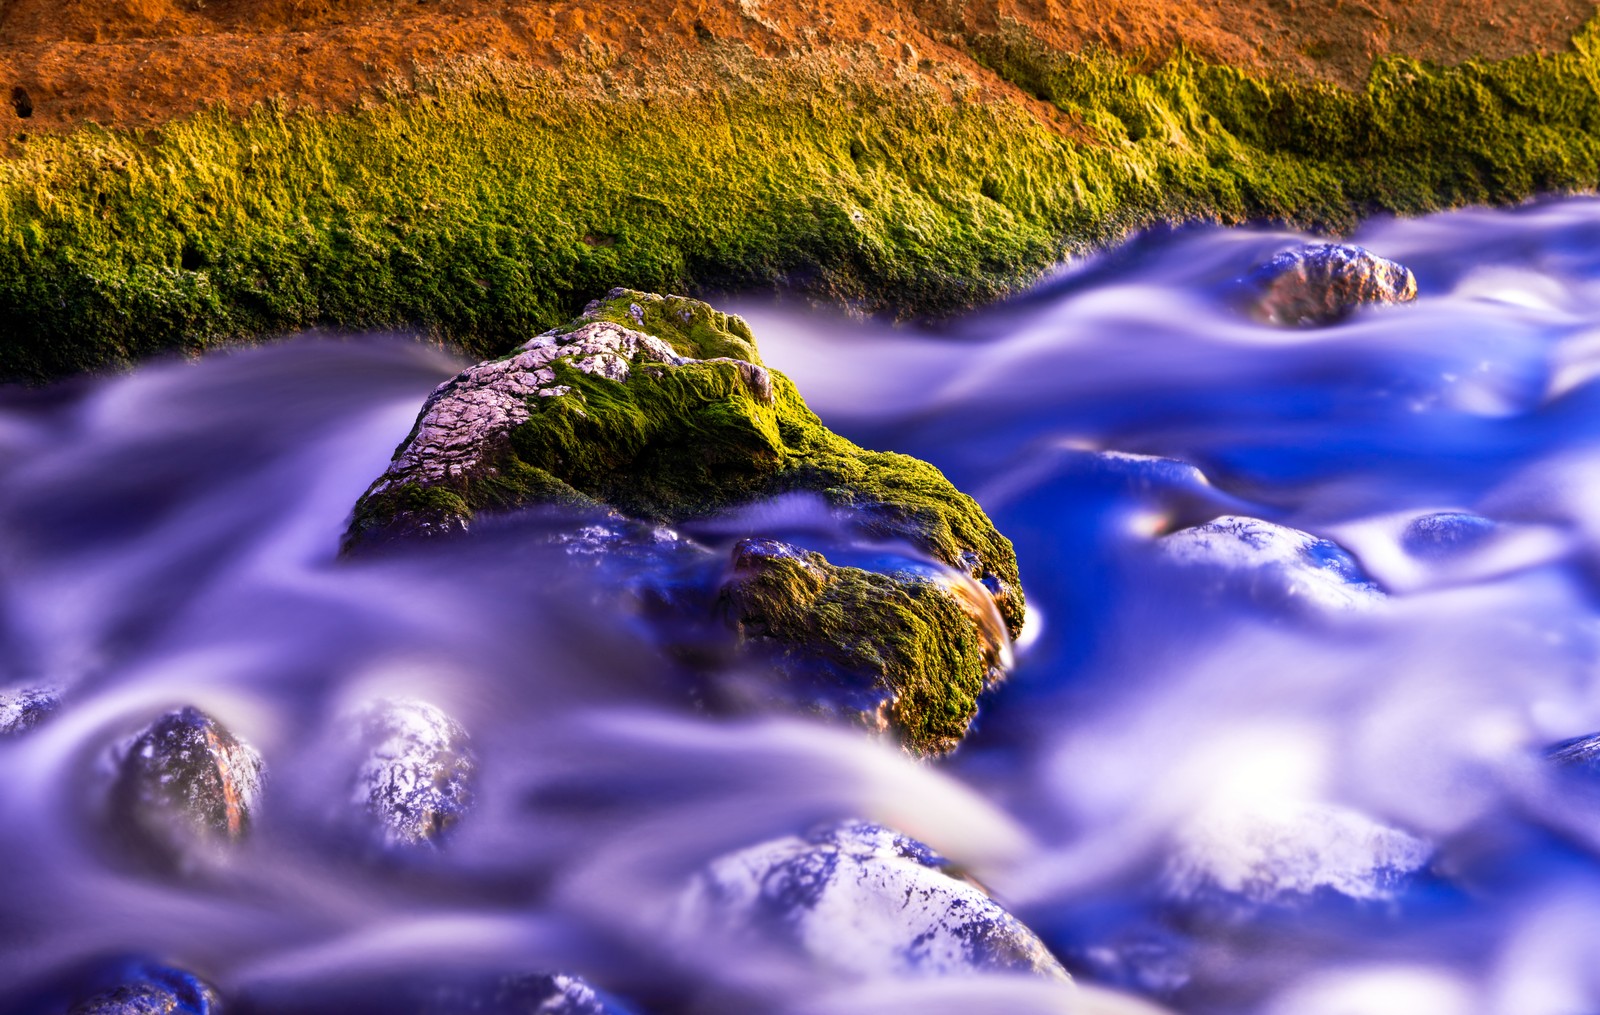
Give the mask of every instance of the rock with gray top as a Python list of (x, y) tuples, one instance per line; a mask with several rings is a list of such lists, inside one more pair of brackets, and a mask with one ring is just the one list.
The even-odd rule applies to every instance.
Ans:
[(1251, 314), (1263, 322), (1287, 326), (1317, 326), (1339, 322), (1364, 305), (1408, 303), (1417, 296), (1417, 281), (1407, 267), (1376, 255), (1359, 246), (1340, 244), (1315, 244), (1282, 252), (1252, 271), (1244, 281)]
[(182, 870), (211, 858), (248, 836), (260, 799), (263, 765), (260, 755), (211, 715), (187, 706), (159, 717), (122, 749), (107, 804), (112, 834), (131, 852), (157, 864)]
[(679, 906), (677, 929), (689, 946), (733, 939), (788, 951), (836, 978), (964, 976), (982, 972), (1022, 973), (1063, 981), (1070, 978), (1037, 936), (935, 852), (916, 841), (872, 823), (850, 822), (768, 842), (717, 859), (695, 878)]
[(1243, 516), (1224, 516), (1203, 524), (1171, 533), (1157, 541), (1164, 560), (1197, 574), (1213, 591), (1241, 593), (1267, 606), (1304, 606), (1317, 609), (1350, 610), (1367, 608), (1384, 599), (1384, 594), (1343, 546), (1299, 530)]

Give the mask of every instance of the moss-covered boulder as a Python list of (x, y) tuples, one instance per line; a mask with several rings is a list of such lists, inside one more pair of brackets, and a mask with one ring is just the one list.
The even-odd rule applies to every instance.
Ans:
[(956, 747), (976, 713), (978, 693), (1003, 672), (1002, 658), (1009, 646), (991, 606), (975, 599), (969, 588), (911, 572), (884, 574), (831, 564), (822, 555), (769, 539), (746, 539), (734, 547), (732, 575), (722, 589), (722, 604), (747, 650), (760, 654), (783, 673), (791, 686), (805, 689), (805, 708), (894, 735), (911, 750), (925, 755)]
[(977, 505), (928, 463), (900, 454), (866, 451), (825, 428), (785, 376), (762, 365), (746, 323), (694, 300), (617, 289), (592, 304), (571, 324), (535, 337), (504, 358), (472, 366), (435, 390), (387, 470), (358, 502), (344, 545), (347, 553), (391, 540), (460, 532), (481, 514), (540, 504), (604, 506), (634, 518), (671, 524), (710, 516), (744, 503), (789, 493), (813, 492), (875, 537), (905, 540), (987, 587), (1011, 637), (1019, 633), (1024, 611), (1014, 552)]

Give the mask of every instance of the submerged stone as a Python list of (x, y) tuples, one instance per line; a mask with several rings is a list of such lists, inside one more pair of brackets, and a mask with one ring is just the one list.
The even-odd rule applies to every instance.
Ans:
[(468, 811), (472, 803), (476, 761), (465, 729), (435, 706), (418, 700), (398, 699), (373, 702), (355, 714), (349, 752), (356, 762), (350, 785), (351, 822), (384, 847), (437, 846)]
[(1306, 604), (1324, 608), (1358, 609), (1383, 600), (1383, 592), (1367, 577), (1353, 557), (1338, 544), (1298, 530), (1243, 516), (1224, 516), (1207, 523), (1162, 536), (1159, 545), (1165, 558), (1184, 567), (1211, 573), (1222, 587), (1244, 592), (1267, 606)]
[(805, 709), (844, 718), (874, 730), (894, 733), (911, 751), (930, 755), (954, 748), (976, 714), (978, 694), (1001, 673), (1001, 655), (1010, 647), (998, 618), (982, 592), (911, 572), (884, 574), (830, 564), (825, 557), (775, 540), (746, 538), (734, 547), (731, 575), (720, 592), (727, 618), (748, 648), (761, 653), (789, 679)]
[(1589, 778), (1600, 777), (1600, 732), (1574, 738), (1557, 743), (1546, 750), (1546, 757), (1560, 769)]
[(121, 984), (80, 1001), (69, 1009), (68, 1015), (221, 1015), (223, 1007), (216, 991), (203, 981), (189, 973), (165, 967), (148, 966)]
[(238, 842), (248, 834), (259, 799), (263, 766), (260, 756), (212, 717), (194, 707), (186, 707), (160, 717), (133, 740), (119, 762), (109, 801), (109, 814), (114, 832), (147, 858), (166, 865), (184, 867), (211, 852)]
[(1434, 850), (1428, 842), (1344, 807), (1318, 803), (1280, 802), (1272, 805), (1212, 808), (1183, 830), (1163, 880), (1167, 895), (1174, 900), (1237, 916), (1262, 906), (1297, 907), (1330, 896), (1353, 902), (1391, 901), (1428, 863)]
[(569, 325), (535, 337), (506, 357), (472, 366), (435, 390), (388, 468), (358, 502), (344, 544), (346, 552), (395, 539), (463, 531), (477, 516), (538, 504), (599, 505), (640, 521), (669, 525), (706, 517), (755, 501), (790, 493), (814, 493), (876, 538), (905, 540), (985, 585), (1013, 638), (1021, 629), (1024, 609), (1014, 552), (973, 500), (955, 489), (932, 465), (907, 456), (865, 450), (825, 429), (786, 377), (761, 365), (747, 325), (698, 301), (616, 289)]
[(715, 860), (695, 878), (679, 907), (679, 929), (689, 942), (741, 939), (792, 951), (833, 975), (853, 978), (958, 976), (987, 971), (1030, 974), (1065, 981), (1070, 977), (1035, 934), (925, 845), (875, 824), (849, 822), (757, 845)]
[(36, 727), (60, 707), (60, 698), (53, 689), (32, 687), (0, 689), (0, 737), (22, 734)]
[(1362, 305), (1407, 303), (1417, 296), (1417, 282), (1412, 272), (1404, 266), (1376, 255), (1359, 246), (1340, 244), (1314, 244), (1281, 253), (1252, 271), (1244, 282), (1250, 293), (1252, 315), (1267, 323), (1291, 326), (1314, 326), (1338, 322)]
[(1440, 512), (1419, 517), (1410, 522), (1401, 537), (1402, 547), (1413, 557), (1430, 560), (1440, 560), (1477, 548), (1493, 537), (1499, 529), (1496, 523), (1482, 516), (1460, 512)]
[(423, 1005), (420, 1015), (463, 1015), (470, 1012), (474, 1015), (627, 1015), (627, 1009), (599, 992), (580, 977), (560, 973), (511, 976), (503, 977), (490, 987), (473, 987), (436, 990), (427, 1003)]

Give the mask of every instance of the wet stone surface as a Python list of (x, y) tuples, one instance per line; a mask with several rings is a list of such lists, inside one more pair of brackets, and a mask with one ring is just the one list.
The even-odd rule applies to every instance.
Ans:
[(992, 971), (1030, 974), (1066, 981), (1067, 973), (1032, 932), (971, 882), (961, 879), (943, 858), (919, 842), (868, 822), (851, 822), (818, 829), (807, 835), (777, 839), (718, 859), (697, 876), (680, 905), (678, 928), (688, 942), (703, 942), (725, 935), (791, 950), (830, 974), (854, 979), (891, 976), (934, 977)]
[(49, 718), (61, 705), (57, 692), (47, 688), (25, 687), (0, 689), (0, 737), (24, 734)]
[(1367, 608), (1385, 599), (1382, 591), (1343, 547), (1305, 532), (1253, 518), (1226, 516), (1163, 536), (1158, 543), (1164, 560), (1204, 576), (1214, 591), (1242, 593), (1263, 606), (1300, 606), (1339, 611)]
[(221, 849), (243, 840), (249, 832), (260, 797), (263, 763), (256, 751), (236, 737), (216, 719), (195, 708), (186, 707), (160, 717), (135, 738), (121, 755), (108, 806), (112, 832), (132, 853), (159, 865), (183, 869), (219, 855)]
[(1405, 303), (1415, 299), (1417, 292), (1416, 278), (1408, 268), (1357, 246), (1338, 244), (1318, 244), (1285, 251), (1253, 270), (1243, 283), (1249, 295), (1249, 312), (1262, 322), (1288, 326), (1316, 326), (1337, 323), (1364, 305)]
[(440, 845), (471, 807), (477, 762), (465, 729), (432, 704), (412, 699), (387, 699), (368, 704), (352, 716), (348, 755), (355, 763), (349, 787), (350, 811), (345, 822), (357, 826), (364, 837), (388, 849)]

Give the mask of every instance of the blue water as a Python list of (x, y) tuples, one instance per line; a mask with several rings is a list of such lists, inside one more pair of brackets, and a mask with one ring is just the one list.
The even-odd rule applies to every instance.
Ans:
[[(48, 722), (0, 747), (0, 988), (115, 953), (148, 954), (202, 973), (245, 1010), (290, 1010), (357, 985), (466, 970), (570, 970), (652, 1012), (1157, 1011), (1275, 1015), (1583, 1015), (1600, 1007), (1600, 807), (1582, 772), (1557, 772), (1545, 747), (1600, 730), (1600, 202), (1584, 199), (1369, 224), (1354, 240), (1415, 270), (1421, 298), (1319, 330), (1283, 330), (1254, 323), (1233, 304), (1233, 280), (1302, 236), (1208, 227), (1153, 234), (1061, 270), (1025, 297), (928, 334), (769, 305), (742, 305), (769, 364), (789, 373), (826, 423), (862, 445), (925, 457), (977, 498), (1016, 546), (1031, 612), (1014, 671), (953, 757), (921, 764), (857, 733), (784, 717), (697, 712), (624, 590), (639, 559), (581, 560), (537, 537), (560, 519), (514, 521), (460, 542), (345, 564), (334, 557), (351, 506), (407, 432), (425, 395), (462, 365), (444, 353), (388, 337), (298, 339), (0, 399), (0, 685), (56, 688), (65, 704)], [(1040, 934), (1088, 991), (990, 978), (942, 984), (849, 982), (670, 939), (669, 914), (686, 875), (714, 855), (831, 817), (881, 820), (957, 859)], [(262, 751), (270, 773), (256, 833), (225, 868), (186, 878), (154, 877), (108, 852), (97, 819), (111, 749), (163, 709), (202, 706)], [(425, 697), (470, 730), (482, 764), (477, 807), (440, 853), (386, 864), (349, 856), (324, 841), (329, 727), (347, 706), (379, 695)], [(1249, 555), (1181, 560), (1170, 534), (1221, 517), (1252, 518), (1316, 537), (1293, 563), (1261, 569)]]

